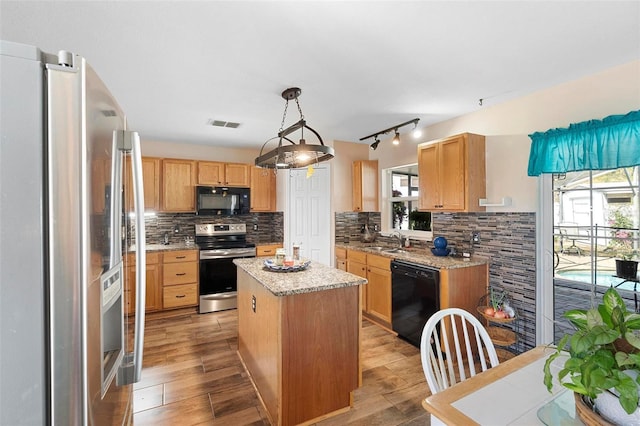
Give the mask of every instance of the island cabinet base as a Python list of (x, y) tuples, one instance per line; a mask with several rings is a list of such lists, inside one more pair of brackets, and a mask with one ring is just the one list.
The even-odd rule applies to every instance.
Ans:
[(359, 380), (360, 318), (359, 285), (277, 297), (245, 271), (238, 267), (238, 352), (268, 413), (271, 423), (275, 425), (297, 425), (319, 420), (349, 409), (352, 402), (352, 391), (358, 387)]

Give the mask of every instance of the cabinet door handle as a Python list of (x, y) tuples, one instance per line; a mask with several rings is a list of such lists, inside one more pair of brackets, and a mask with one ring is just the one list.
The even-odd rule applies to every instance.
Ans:
[(176, 256), (175, 259), (182, 259), (186, 258), (186, 256)]
[(185, 295), (177, 295), (174, 297), (179, 298), (183, 298), (187, 296)]
[(176, 276), (182, 276), (186, 275), (186, 273), (176, 273)]

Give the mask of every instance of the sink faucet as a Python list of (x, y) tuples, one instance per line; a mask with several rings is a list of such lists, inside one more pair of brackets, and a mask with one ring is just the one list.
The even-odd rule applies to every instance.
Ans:
[(399, 244), (399, 247), (402, 248), (403, 246), (403, 238), (402, 234), (398, 231), (394, 231), (388, 236), (393, 239), (397, 239)]

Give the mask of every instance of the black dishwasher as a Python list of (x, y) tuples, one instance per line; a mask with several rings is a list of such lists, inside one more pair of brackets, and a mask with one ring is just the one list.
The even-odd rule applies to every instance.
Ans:
[(391, 264), (392, 278), (392, 328), (399, 336), (419, 348), (423, 328), (430, 316), (439, 310), (439, 270), (422, 265), (397, 260), (393, 260)]

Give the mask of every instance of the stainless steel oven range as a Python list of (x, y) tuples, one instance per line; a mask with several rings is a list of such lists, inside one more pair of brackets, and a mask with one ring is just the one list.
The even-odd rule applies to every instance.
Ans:
[(196, 243), (200, 250), (199, 259), (199, 285), (200, 291), (199, 312), (204, 313), (237, 308), (237, 296), (236, 267), (233, 263), (234, 258), (256, 257), (256, 251), (255, 244), (246, 241), (246, 224), (199, 224), (195, 226)]

